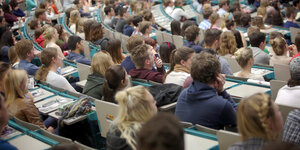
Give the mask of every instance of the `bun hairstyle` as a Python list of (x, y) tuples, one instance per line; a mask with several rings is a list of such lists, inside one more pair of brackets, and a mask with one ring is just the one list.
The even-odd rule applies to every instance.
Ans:
[(245, 47), (238, 49), (234, 54), (235, 58), (239, 65), (243, 68), (247, 66), (248, 62), (252, 57), (253, 59), (253, 53), (251, 49), (247, 47)]
[(273, 50), (274, 51), (276, 55), (280, 56), (283, 55), (286, 50), (286, 44), (287, 44), (285, 40), (281, 37), (276, 37), (275, 39), (271, 40), (270, 41), (270, 45), (272, 46)]

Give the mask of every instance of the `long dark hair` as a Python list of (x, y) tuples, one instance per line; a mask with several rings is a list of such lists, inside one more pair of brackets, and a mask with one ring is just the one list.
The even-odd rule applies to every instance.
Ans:
[(10, 46), (8, 47), (13, 46), (14, 46), (13, 33), (10, 31), (6, 31), (2, 34), (0, 44), (1, 48), (4, 46)]
[(121, 41), (117, 39), (113, 39), (108, 41), (106, 51), (111, 55), (112, 59), (115, 64), (121, 64), (124, 58), (122, 54), (121, 45)]
[(234, 34), (237, 46), (238, 49), (243, 47), (243, 43), (242, 39), (241, 34), (240, 32), (236, 30), (232, 30), (233, 34)]
[(169, 42), (164, 42), (160, 45), (159, 52), (159, 53), (163, 63), (169, 63), (170, 61), (170, 55), (173, 50), (177, 48), (176, 47), (173, 43)]
[(179, 21), (175, 20), (172, 21), (170, 27), (171, 25), (171, 31), (172, 35), (181, 35), (181, 25)]
[(115, 99), (114, 97), (117, 91), (120, 90), (121, 87), (120, 86), (122, 80), (125, 80), (126, 76), (126, 70), (120, 65), (113, 65), (106, 70), (105, 75), (105, 79), (106, 79), (104, 83), (102, 88), (103, 92), (104, 99), (102, 100), (109, 102), (116, 103)]
[(299, 86), (300, 84), (300, 80), (292, 79), (293, 78), (289, 79), (287, 85), (290, 87)]

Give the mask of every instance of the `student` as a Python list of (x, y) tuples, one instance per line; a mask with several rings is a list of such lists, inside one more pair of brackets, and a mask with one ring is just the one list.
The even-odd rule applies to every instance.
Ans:
[(103, 34), (104, 36), (104, 30), (102, 24), (97, 22), (95, 22), (91, 25), (90, 30), (90, 40), (93, 44), (98, 45), (100, 46), (101, 50), (106, 50), (107, 46), (107, 43), (109, 39), (104, 37)]
[(70, 14), (69, 23), (69, 28), (71, 32), (75, 34), (77, 28), (78, 22), (80, 18), (80, 13), (79, 11), (75, 9), (76, 10), (72, 10)]
[(164, 42), (160, 45), (159, 50), (159, 55), (163, 62), (164, 63), (170, 63), (170, 56), (173, 50), (177, 48), (176, 47), (173, 43), (169, 42)]
[(216, 29), (220, 30), (221, 29), (220, 26), (220, 16), (216, 13), (214, 13), (210, 15), (209, 19), (211, 24), (210, 29)]
[(181, 33), (184, 38), (185, 35), (185, 31), (189, 26), (196, 25), (197, 26), (196, 22), (195, 21), (187, 20), (183, 23), (183, 24), (181, 28), (181, 32), (183, 33)]
[(297, 144), (299, 147), (300, 141), (299, 122), (300, 120), (299, 115), (300, 117), (300, 111), (299, 109), (295, 109), (289, 113), (287, 118), (285, 122), (283, 133), (282, 141), (284, 142)]
[(125, 24), (123, 30), (123, 34), (129, 36), (130, 37), (135, 30), (133, 22), (134, 16), (130, 16), (126, 19), (126, 23), (128, 24)]
[(107, 45), (107, 49), (106, 50), (111, 56), (114, 63), (115, 64), (121, 64), (125, 57), (122, 52), (121, 43), (121, 41), (117, 39), (112, 40), (108, 41)]
[(300, 57), (295, 57), (290, 63), (290, 71), (291, 77), (288, 82), (287, 85), (283, 86), (278, 92), (277, 97), (275, 101), (275, 103), (288, 106), (300, 108), (300, 103), (298, 99), (300, 87), (299, 80), (300, 66), (299, 61), (300, 61)]
[(46, 14), (46, 10), (44, 9), (36, 9), (35, 11), (35, 15), (36, 19), (40, 22), (42, 26), (46, 24), (47, 22), (47, 24), (51, 24), (51, 20), (48, 20)]
[(211, 26), (210, 20), (209, 19), (211, 15), (212, 13), (213, 15), (213, 11), (210, 7), (209, 9), (205, 9), (203, 12), (203, 18), (204, 18), (202, 22), (200, 23), (198, 27), (203, 30), (206, 30), (210, 28)]
[(296, 15), (296, 11), (295, 7), (287, 7), (286, 10), (287, 21), (285, 22), (284, 27), (287, 28), (294, 27), (296, 28), (300, 28), (298, 24), (294, 22), (296, 21), (294, 20)]
[(234, 34), (230, 31), (226, 31), (222, 33), (220, 37), (220, 47), (218, 51), (218, 54), (221, 56), (225, 56), (232, 57), (236, 51), (237, 50), (237, 46)]
[(247, 45), (246, 40), (243, 34), (244, 33), (239, 32), (241, 31), (236, 30), (232, 30), (232, 32), (234, 35), (236, 43), (236, 47), (239, 49), (240, 48), (248, 46)]
[(26, 14), (22, 11), (24, 10), (21, 10), (18, 6), (18, 2), (15, 0), (11, 0), (10, 3), (10, 5), (12, 9), (13, 14), (18, 17), (24, 17), (25, 15)]
[(14, 39), (13, 34), (11, 31), (7, 31), (2, 34), (0, 44), (1, 52), (0, 57), (1, 55), (1, 61), (3, 61), (9, 63), (10, 59), (9, 61), (8, 55), (9, 49), (10, 47), (15, 45), (15, 37)]
[(68, 47), (71, 51), (66, 58), (66, 59), (74, 61), (80, 63), (88, 65), (91, 65), (91, 61), (88, 59), (83, 55), (82, 54), (84, 53), (83, 40), (78, 36), (70, 36), (68, 40)]
[[(47, 129), (40, 118), (38, 110), (34, 104), (33, 103), (33, 98), (27, 88), (27, 75), (25, 71), (16, 69), (17, 70), (13, 70), (9, 71), (5, 77), (4, 82), (4, 89), (6, 97), (6, 105), (9, 113), (15, 117), (26, 122), (28, 122), (39, 126), (44, 129)], [(53, 132), (53, 129), (50, 125), (47, 130)]]
[(144, 123), (151, 119), (155, 115), (157, 111), (156, 102), (153, 97), (145, 87), (141, 86), (134, 86), (136, 87), (131, 87), (117, 93), (115, 99), (119, 105), (119, 112), (117, 116), (112, 123), (109, 130), (107, 134), (106, 142), (106, 146), (107, 150), (121, 150), (128, 149), (126, 150), (136, 149), (136, 135)]
[(57, 24), (53, 27), (56, 29), (59, 36), (58, 41), (57, 39), (56, 43), (63, 51), (68, 50), (69, 50), (68, 45), (68, 41), (69, 37), (68, 32), (67, 34), (64, 28), (61, 24)]
[(223, 129), (227, 125), (236, 125), (236, 113), (235, 111), (237, 106), (235, 102), (231, 99), (229, 94), (224, 90), (225, 78), (221, 73), (221, 67), (219, 62), (216, 56), (205, 52), (201, 52), (200, 54), (196, 54), (192, 60), (191, 69), (191, 76), (194, 80), (188, 88), (182, 91), (179, 97), (176, 105), (175, 114), (181, 121), (190, 122), (194, 124), (202, 125), (210, 128), (217, 129)]
[(4, 13), (4, 17), (7, 23), (11, 26), (12, 26), (15, 24), (13, 23), (19, 21), (19, 18), (13, 14), (11, 6), (10, 7), (9, 3), (4, 3), (2, 7), (2, 9)]
[(272, 12), (271, 21), (272, 25), (281, 26), (285, 25), (283, 23), (283, 18), (281, 14), (280, 5), (281, 5), (279, 1), (273, 1), (270, 5), (274, 7), (272, 8), (274, 8)]
[(220, 36), (222, 32), (220, 30), (214, 29), (207, 29), (204, 36), (205, 37), (204, 40), (205, 49), (212, 52), (212, 53), (216, 54), (217, 57), (221, 65), (221, 73), (227, 75), (232, 75), (232, 71), (227, 61), (223, 58), (218, 55), (217, 54), (217, 49), (219, 49), (220, 45)]
[(170, 25), (171, 27), (171, 34), (173, 35), (177, 35), (181, 36), (181, 31), (182, 33), (181, 28), (181, 23), (179, 21), (175, 20), (173, 20)]
[[(134, 49), (136, 46), (144, 44), (144, 40), (142, 36), (138, 35), (134, 35), (132, 36), (127, 40), (126, 47), (129, 53), (132, 54)], [(136, 69), (136, 68), (132, 60), (130, 55), (126, 57), (121, 64), (125, 69), (128, 74), (130, 70), (135, 69)]]
[(137, 136), (137, 150), (184, 150), (184, 132), (182, 127), (178, 119), (173, 115), (169, 113), (159, 113), (156, 115), (146, 123), (143, 125), (140, 131)]
[(17, 42), (15, 46), (17, 54), (20, 59), (19, 65), (15, 68), (18, 69), (24, 69), (30, 75), (34, 76), (36, 72), (37, 72), (39, 68), (35, 65), (30, 62), (34, 59), (34, 57), (38, 56), (37, 52), (36, 54), (33, 45), (33, 43), (29, 40), (23, 39), (18, 42)]
[(19, 57), (17, 55), (15, 48), (15, 46), (13, 46), (9, 48), (8, 57), (10, 61), (10, 64), (11, 68), (16, 69), (16, 68), (18, 65), (20, 61)]
[(114, 16), (111, 20), (111, 26), (109, 26), (113, 29), (115, 29), (117, 23), (120, 18), (120, 10), (122, 7), (122, 5), (119, 5), (115, 7), (114, 10), (115, 15)]
[(234, 11), (233, 14), (233, 19), (237, 26), (242, 26), (241, 20), (242, 12), (238, 11)]
[(252, 26), (256, 26), (260, 28), (261, 29), (267, 29), (272, 28), (272, 26), (268, 27), (265, 26), (264, 21), (262, 16), (255, 16), (252, 21)]
[(176, 84), (182, 86), (183, 86), (184, 82), (186, 79), (186, 78), (190, 76), (191, 64), (192, 58), (194, 57), (195, 53), (193, 49), (185, 47), (181, 47), (183, 48), (180, 48), (173, 50), (170, 56), (170, 69), (167, 73), (166, 72), (164, 84), (171, 83)]
[(234, 76), (246, 78), (262, 81), (264, 81), (264, 79), (262, 75), (253, 74), (251, 73), (251, 69), (254, 63), (253, 53), (251, 49), (246, 47), (244, 48), (238, 49), (234, 54), (236, 60), (241, 67), (242, 69), (241, 71), (234, 73)]
[(251, 48), (253, 52), (254, 60), (254, 64), (265, 65), (269, 65), (270, 56), (262, 50), (266, 49), (265, 48), (266, 44), (266, 35), (264, 33), (260, 32), (254, 32), (249, 36), (250, 40)]
[(116, 31), (122, 33), (123, 31), (123, 29), (126, 23), (125, 18), (126, 20), (129, 15), (127, 8), (121, 8), (119, 14), (120, 12), (120, 18), (117, 23), (115, 29)]
[(163, 3), (165, 8), (164, 8), (166, 13), (169, 15), (171, 15), (174, 9), (174, 4), (173, 0), (164, 0)]
[(84, 88), (83, 89), (83, 94), (85, 94), (87, 95), (95, 98), (101, 100), (103, 95), (102, 90), (102, 86), (104, 82), (105, 78), (104, 78), (106, 70), (111, 66), (114, 65), (114, 64), (110, 55), (105, 51), (101, 51), (99, 52), (98, 52), (93, 56), (91, 64), (91, 69), (92, 73), (88, 75), (86, 84)]
[(36, 30), (40, 28), (41, 28), (41, 24), (40, 23), (37, 19), (34, 19), (30, 21), (28, 25), (30, 28), (31, 29), (27, 31), (30, 33), (28, 33), (31, 39), (35, 39), (34, 36), (35, 29)]
[(43, 81), (56, 87), (58, 87), (76, 93), (76, 91), (66, 79), (61, 75), (57, 74), (57, 70), (60, 66), (61, 67), (62, 60), (55, 49), (56, 48), (46, 48), (42, 51), (41, 56), (41, 63), (44, 64), (40, 67), (35, 76), (35, 79), (38, 80)]
[(52, 47), (56, 49), (57, 51), (57, 53), (62, 59), (65, 58), (60, 47), (56, 44), (56, 42), (59, 38), (59, 35), (56, 29), (52, 27), (48, 27), (43, 33), (42, 36), (45, 40), (44, 43), (44, 47), (47, 48)]
[(178, 21), (182, 21), (182, 22), (186, 20), (188, 18), (188, 14), (185, 12), (183, 8), (182, 9), (183, 4), (182, 0), (175, 0), (175, 7), (170, 16), (173, 18)]
[(241, 23), (241, 26), (245, 28), (246, 28), (250, 27), (251, 23), (251, 18), (250, 14), (242, 14), (240, 19)]
[(105, 15), (106, 15), (104, 20), (104, 24), (105, 24), (111, 27), (112, 25), (112, 20), (115, 15), (115, 13), (113, 7), (114, 6), (109, 5), (105, 7), (104, 10)]
[(291, 59), (291, 58), (287, 56), (288, 48), (289, 48), (285, 40), (281, 37), (276, 37), (275, 39), (271, 40), (270, 41), (270, 45), (271, 45), (274, 52), (275, 52), (275, 56), (274, 54), (270, 59), (270, 66), (274, 66), (274, 64), (282, 64), (289, 65), (289, 63)]
[(84, 33), (85, 37), (84, 35), (86, 41), (90, 41), (90, 34), (91, 30), (90, 32), (91, 26), (92, 24), (96, 22), (93, 20), (87, 20), (84, 24)]
[(194, 49), (194, 51), (197, 53), (199, 53), (204, 49), (199, 45), (198, 44), (200, 37), (199, 33), (200, 29), (197, 26), (193, 25), (191, 26), (189, 26), (185, 31), (186, 42), (184, 42), (183, 46), (184, 46)]
[[(163, 83), (163, 77), (165, 73), (164, 67), (163, 67), (161, 59), (160, 59), (154, 55), (153, 48), (154, 47), (144, 44), (137, 46), (132, 50), (131, 57), (136, 67), (136, 69), (133, 69), (129, 71), (129, 76), (130, 74), (132, 78), (136, 78), (140, 79), (149, 80), (156, 82)], [(152, 71), (154, 63), (156, 65), (157, 69), (157, 71)]]
[[(0, 96), (0, 132), (3, 133), (4, 133), (7, 127), (7, 122), (8, 124), (9, 117), (7, 109), (5, 105), (5, 100), (3, 96)], [(5, 140), (0, 139), (0, 147), (1, 149), (12, 150), (16, 150), (18, 149)]]
[(231, 146), (228, 150), (234, 150), (255, 149), (262, 149), (264, 145), (265, 145), (269, 142), (275, 141), (276, 136), (280, 134), (282, 129), (283, 123), (281, 113), (279, 110), (279, 107), (271, 100), (270, 95), (259, 93), (253, 95), (248, 98), (243, 99), (240, 103), (238, 107), (237, 116), (239, 133), (241, 134), (242, 138), (242, 142), (239, 142)]
[(4, 99), (5, 98), (4, 83), (4, 78), (9, 70), (10, 70), (10, 67), (8, 63), (0, 61), (0, 91), (1, 97), (2, 95)]
[(142, 35), (144, 39), (147, 38), (149, 38), (151, 33), (152, 33), (152, 25), (151, 27), (152, 23), (148, 21), (144, 21), (140, 23), (139, 22), (138, 29), (139, 31)]
[(130, 81), (129, 82), (128, 76), (125, 69), (120, 65), (113, 65), (106, 70), (105, 75), (105, 83), (104, 81), (102, 89), (103, 91), (103, 100), (109, 102), (113, 103), (117, 103), (115, 100), (115, 95), (117, 92), (122, 90), (128, 86)]
[(74, 8), (80, 12), (80, 16), (83, 17), (90, 17), (91, 15), (89, 11), (89, 9), (91, 5), (91, 1), (90, 1), (74, 0), (73, 4), (74, 4), (73, 8)]
[(228, 10), (229, 5), (227, 0), (222, 0), (218, 2), (219, 7), (219, 11), (218, 9), (217, 14), (221, 17), (227, 13), (227, 8)]

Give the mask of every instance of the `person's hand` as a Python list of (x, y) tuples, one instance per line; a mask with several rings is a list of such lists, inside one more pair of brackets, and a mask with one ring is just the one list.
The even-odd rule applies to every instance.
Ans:
[(288, 45), (289, 56), (292, 57), (296, 54), (297, 54), (297, 48), (294, 44), (289, 46)]
[(47, 129), (47, 131), (51, 132), (52, 134), (54, 132), (54, 128), (51, 126), (50, 125)]
[(216, 89), (218, 93), (220, 93), (224, 91), (224, 85), (226, 81), (225, 76), (226, 75), (218, 74), (216, 84)]
[(40, 58), (41, 52), (35, 49), (34, 50), (34, 56)]
[(162, 60), (160, 58), (156, 57), (155, 56), (154, 62), (155, 60), (155, 64), (157, 68), (161, 68), (163, 65), (162, 64)]

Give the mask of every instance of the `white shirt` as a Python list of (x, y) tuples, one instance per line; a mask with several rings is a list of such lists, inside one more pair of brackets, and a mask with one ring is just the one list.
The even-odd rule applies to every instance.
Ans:
[(170, 72), (167, 76), (165, 80), (165, 83), (171, 83), (176, 84), (182, 86), (183, 86), (186, 79), (186, 78), (190, 76), (191, 75), (185, 72), (177, 72), (173, 71), (171, 72)]
[(76, 24), (71, 24), (69, 28), (69, 29), (72, 33), (76, 33)]
[(300, 108), (300, 99), (299, 101), (300, 93), (300, 86), (289, 87), (286, 85), (282, 87), (278, 92), (277, 97), (275, 101), (276, 104), (280, 104), (284, 105), (289, 106)]
[(188, 16), (184, 10), (180, 8), (175, 8), (172, 13), (171, 16), (173, 18), (178, 21), (180, 21), (182, 16), (186, 18), (188, 18)]
[(171, 15), (171, 14), (173, 11), (174, 7), (171, 7), (169, 6), (165, 8), (165, 12), (169, 15)]
[[(264, 81), (265, 81), (262, 75), (255, 74), (251, 73), (247, 78), (255, 80)], [(238, 75), (241, 71), (234, 73), (233, 75), (238, 77)]]
[(46, 81), (47, 83), (52, 85), (56, 87), (57, 87), (73, 92), (77, 93), (77, 92), (70, 84), (63, 76), (56, 73), (52, 71), (49, 71), (49, 72), (47, 76)]
[(221, 18), (226, 12), (223, 8), (222, 8), (221, 8), (216, 12), (218, 13)]

